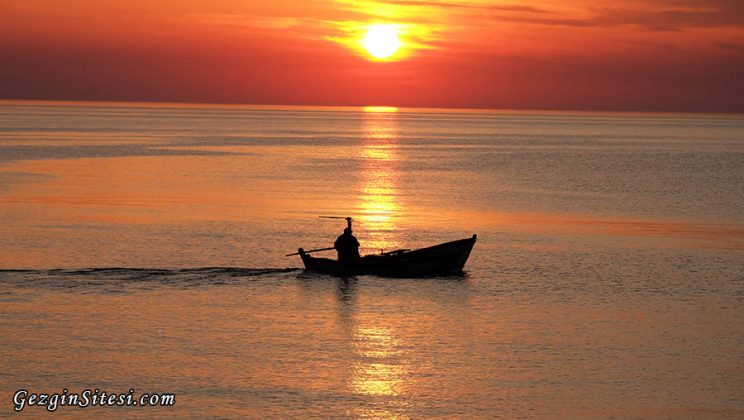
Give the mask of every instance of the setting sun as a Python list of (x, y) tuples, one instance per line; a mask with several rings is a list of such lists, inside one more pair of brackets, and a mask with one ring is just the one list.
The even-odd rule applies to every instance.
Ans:
[(390, 57), (398, 50), (401, 45), (397, 31), (393, 25), (374, 24), (370, 26), (362, 42), (363, 46), (369, 54), (378, 59), (385, 59)]

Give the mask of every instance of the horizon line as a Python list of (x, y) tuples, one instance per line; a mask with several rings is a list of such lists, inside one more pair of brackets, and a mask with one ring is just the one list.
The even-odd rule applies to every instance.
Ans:
[(346, 110), (363, 111), (367, 109), (381, 109), (401, 111), (441, 111), (507, 113), (568, 114), (573, 113), (607, 115), (687, 115), (744, 117), (744, 112), (688, 111), (644, 111), (624, 109), (594, 109), (572, 108), (551, 109), (537, 108), (498, 108), (476, 107), (440, 107), (400, 106), (384, 104), (373, 104), (357, 105), (343, 104), (335, 105), (313, 104), (243, 103), (233, 102), (191, 101), (128, 100), (64, 99), (30, 99), (0, 98), (0, 106), (11, 104), (30, 105), (37, 104), (60, 103), (70, 105), (95, 105), (132, 107), (153, 106), (167, 106), (177, 108), (185, 108), (194, 106), (216, 108), (233, 108), (298, 109), (307, 109), (311, 108), (331, 110)]

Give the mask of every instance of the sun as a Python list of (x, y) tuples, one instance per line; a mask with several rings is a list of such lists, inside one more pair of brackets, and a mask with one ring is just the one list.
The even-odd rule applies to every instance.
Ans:
[(398, 50), (401, 45), (396, 28), (392, 25), (386, 24), (374, 24), (369, 27), (365, 36), (361, 43), (369, 54), (378, 59), (385, 59), (391, 57)]

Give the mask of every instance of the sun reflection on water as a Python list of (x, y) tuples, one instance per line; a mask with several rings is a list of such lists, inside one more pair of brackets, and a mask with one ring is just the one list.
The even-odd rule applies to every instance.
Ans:
[(359, 219), (365, 230), (365, 240), (363, 245), (368, 251), (391, 250), (402, 246), (398, 238), (396, 221), (402, 210), (397, 190), (399, 157), (398, 150), (399, 129), (397, 115), (393, 108), (384, 108), (383, 112), (376, 108), (365, 108), (363, 146), (360, 153), (363, 160), (358, 199)]
[(398, 107), (386, 106), (367, 106), (363, 107), (364, 112), (369, 113), (394, 113), (398, 111)]
[(394, 396), (401, 395), (404, 390), (405, 365), (398, 360), (402, 355), (401, 345), (390, 329), (379, 327), (358, 328), (354, 335), (354, 348), (358, 361), (354, 366), (351, 387), (355, 393), (364, 395), (387, 396)]

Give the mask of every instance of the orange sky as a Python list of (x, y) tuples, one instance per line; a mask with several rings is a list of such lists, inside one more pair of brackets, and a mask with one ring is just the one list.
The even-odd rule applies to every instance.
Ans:
[[(0, 98), (297, 104), (664, 111), (744, 112), (744, 1), (740, 0), (491, 0), (303, 0), (156, 0), (0, 0)], [(389, 23), (397, 26), (404, 47), (393, 61), (375, 62), (357, 46), (367, 24)]]

